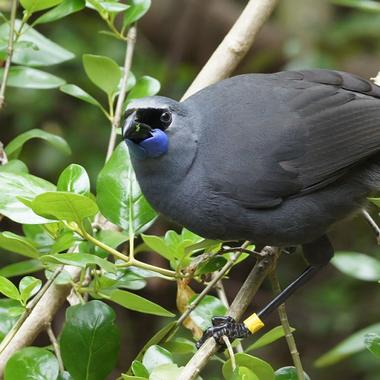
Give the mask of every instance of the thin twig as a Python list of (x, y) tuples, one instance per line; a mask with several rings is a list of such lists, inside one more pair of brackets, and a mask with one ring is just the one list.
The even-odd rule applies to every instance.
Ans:
[[(176, 322), (177, 325), (180, 325), (190, 314), (197, 306), (202, 300), (215, 286), (218, 282), (233, 266), (244, 250), (242, 250), (241, 250), (235, 254), (223, 267), (213, 278), (203, 290), (190, 304), (187, 309)], [(249, 242), (245, 242), (241, 247), (244, 249), (249, 245)], [(235, 249), (239, 250), (239, 248)]]
[[(240, 320), (265, 278), (272, 269), (275, 258), (275, 249), (271, 247), (265, 247), (262, 252), (265, 256), (258, 261), (248, 276), (234, 300), (228, 314), (237, 320)], [(209, 338), (201, 347), (187, 364), (181, 374), (181, 380), (192, 380), (196, 378), (211, 358), (217, 351), (219, 346), (218, 345), (213, 338)]]
[(120, 122), (123, 109), (124, 102), (126, 94), (126, 90), (128, 78), (131, 67), (135, 44), (136, 43), (137, 29), (135, 25), (129, 29), (127, 36), (127, 45), (124, 64), (123, 69), (123, 74), (120, 91), (118, 97), (116, 106), (115, 113), (112, 119), (111, 133), (108, 146), (106, 157), (107, 162), (111, 156), (116, 144), (117, 131), (120, 126)]
[(51, 323), (49, 323), (47, 328), (46, 330), (53, 347), (56, 357), (58, 361), (60, 372), (62, 375), (64, 372), (64, 367), (62, 359), (59, 345), (51, 326)]
[[(280, 321), (282, 326), (285, 333), (285, 336), (294, 365), (296, 369), (298, 380), (305, 380), (303, 368), (298, 349), (295, 340), (294, 336), (291, 329), (286, 311), (285, 304), (281, 304), (277, 309)], [(276, 273), (276, 269), (274, 269), (269, 276), (274, 294), (277, 295), (281, 292), (281, 287)]]
[(226, 345), (227, 349), (228, 352), (231, 360), (231, 364), (232, 372), (234, 372), (236, 368), (236, 362), (233, 349), (230, 341), (228, 337), (227, 336), (223, 336), (222, 338)]
[(377, 243), (380, 244), (380, 228), (372, 217), (368, 212), (367, 210), (363, 209), (362, 208), (362, 213), (369, 224), (373, 229), (376, 235)]
[(0, 110), (3, 106), (5, 101), (5, 93), (11, 64), (14, 48), (14, 41), (15, 43), (14, 34), (15, 24), (18, 2), (18, 0), (13, 0), (12, 3), (11, 14), (9, 26), (9, 35), (7, 51), (8, 53), (4, 68), (3, 77), (0, 89)]
[(186, 92), (182, 99), (183, 100), (209, 85), (217, 82), (229, 76), (241, 61), (252, 45), (257, 34), (265, 22), (272, 12), (278, 0), (250, 0), (238, 19), (229, 32), (210, 58)]

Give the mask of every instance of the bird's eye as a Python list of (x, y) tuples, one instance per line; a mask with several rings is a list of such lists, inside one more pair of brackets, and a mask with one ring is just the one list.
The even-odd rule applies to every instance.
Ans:
[(160, 117), (160, 120), (163, 124), (168, 125), (171, 123), (172, 119), (171, 113), (166, 111), (162, 113)]

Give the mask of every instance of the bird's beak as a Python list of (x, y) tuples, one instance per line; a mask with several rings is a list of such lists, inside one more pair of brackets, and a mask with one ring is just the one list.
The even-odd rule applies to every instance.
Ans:
[(137, 120), (137, 111), (133, 111), (126, 119), (124, 124), (123, 131), (123, 135), (124, 139), (130, 140), (136, 143), (138, 143), (152, 136), (151, 132), (152, 128), (148, 125)]

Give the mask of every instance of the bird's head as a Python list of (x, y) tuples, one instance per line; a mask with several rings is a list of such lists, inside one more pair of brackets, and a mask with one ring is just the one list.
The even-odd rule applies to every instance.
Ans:
[(168, 153), (171, 140), (177, 138), (179, 126), (183, 126), (183, 122), (186, 115), (185, 107), (180, 103), (165, 97), (155, 96), (136, 100), (129, 104), (126, 111), (125, 116), (126, 117), (123, 129), (123, 137), (128, 146), (131, 153), (136, 159), (158, 158)]

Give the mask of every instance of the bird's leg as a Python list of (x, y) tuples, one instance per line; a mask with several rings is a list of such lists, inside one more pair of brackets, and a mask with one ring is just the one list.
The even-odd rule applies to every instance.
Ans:
[(327, 237), (328, 236), (324, 236), (314, 241), (303, 245), (303, 253), (309, 264), (305, 271), (294, 281), (289, 285), (261, 310), (257, 313), (254, 313), (243, 322), (236, 322), (233, 318), (228, 316), (224, 317), (214, 317), (212, 321), (212, 327), (206, 330), (203, 336), (197, 343), (198, 349), (209, 337), (214, 337), (217, 343), (223, 344), (222, 336), (226, 336), (232, 340), (238, 338), (243, 338), (252, 334), (261, 329), (264, 325), (264, 320), (283, 303), (298, 289), (302, 286), (324, 267), (329, 263), (333, 255), (333, 249)]

